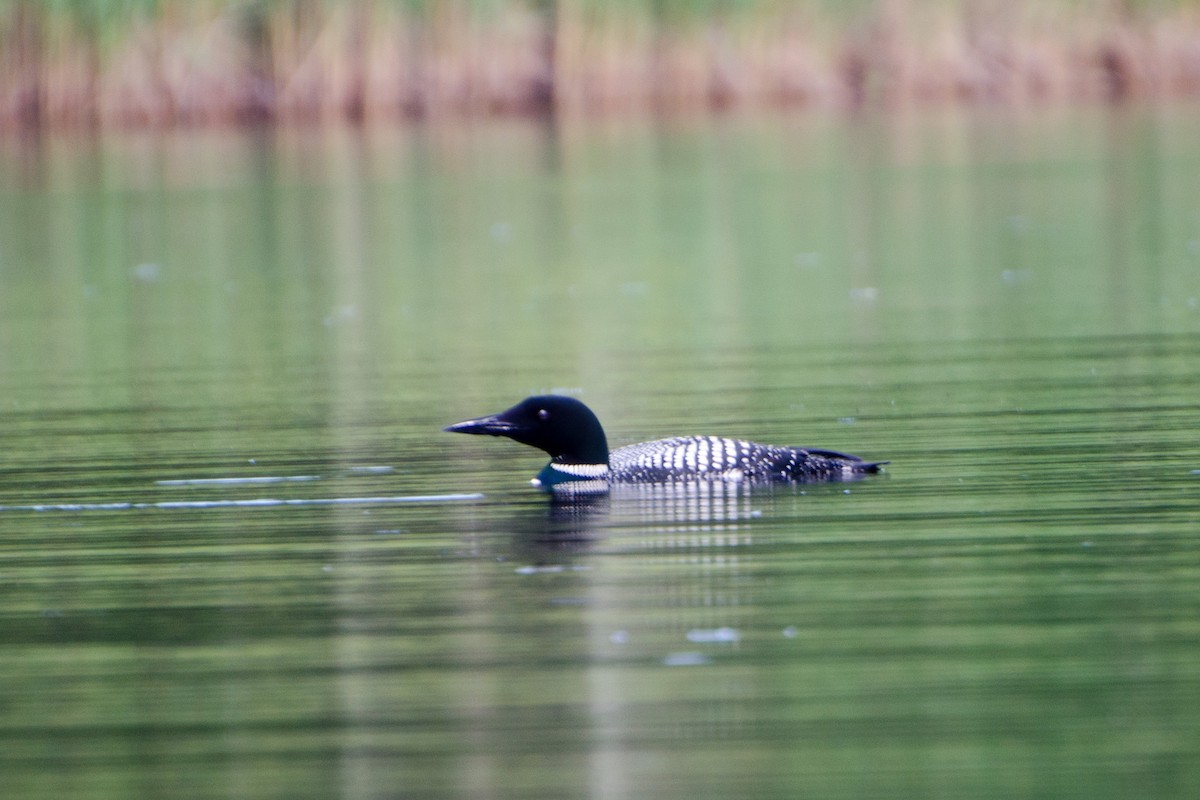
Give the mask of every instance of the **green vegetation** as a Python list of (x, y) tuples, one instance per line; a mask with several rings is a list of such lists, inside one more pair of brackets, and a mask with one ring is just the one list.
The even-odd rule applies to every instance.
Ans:
[(1018, 103), (1073, 99), (1200, 95), (1200, 3), (1195, 0), (851, 0), (695, 0), (459, 0), (0, 0), (0, 125), (169, 125), (260, 120), (346, 119), (557, 112), (594, 113), (645, 110), (705, 110), (730, 106), (899, 104), (974, 101)]

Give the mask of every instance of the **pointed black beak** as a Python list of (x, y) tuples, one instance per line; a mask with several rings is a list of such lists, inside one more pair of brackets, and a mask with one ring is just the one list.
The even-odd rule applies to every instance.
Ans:
[(468, 434), (500, 436), (510, 436), (518, 430), (518, 426), (509, 421), (503, 419), (497, 415), (490, 415), (453, 424), (444, 428), (444, 432), (452, 432)]

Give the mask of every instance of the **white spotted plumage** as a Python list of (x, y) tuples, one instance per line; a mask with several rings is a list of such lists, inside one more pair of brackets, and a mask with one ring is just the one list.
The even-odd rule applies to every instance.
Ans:
[(609, 480), (624, 482), (644, 482), (684, 480), (701, 478), (711, 480), (794, 480), (817, 479), (854, 474), (861, 463), (852, 457), (828, 452), (760, 444), (743, 440), (714, 437), (678, 437), (625, 446), (610, 452)]

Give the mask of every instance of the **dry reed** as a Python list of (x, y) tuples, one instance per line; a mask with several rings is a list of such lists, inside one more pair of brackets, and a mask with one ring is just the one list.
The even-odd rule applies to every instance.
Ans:
[(139, 4), (57, 4), (14, 0), (0, 5), (0, 125), (151, 125), (536, 113), (594, 113), (740, 106), (901, 104), (982, 101), (1014, 103), (1101, 98), (1194, 96), (1200, 94), (1200, 1), (1160, 0), (865, 0), (848, 4), (773, 0), (733, 3), (465, 0), (323, 2), (317, 0), (144, 0)]

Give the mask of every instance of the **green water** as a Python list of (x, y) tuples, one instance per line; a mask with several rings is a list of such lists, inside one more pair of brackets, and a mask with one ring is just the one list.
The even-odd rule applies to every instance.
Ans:
[[(358, 131), (213, 132), (0, 141), (0, 780), (5, 798), (573, 798), (1193, 797), (1200, 775), (1200, 111), (1179, 107), (573, 124), (501, 123)], [(711, 491), (624, 493), (589, 508), (553, 507), (527, 485), (544, 459), (513, 442), (440, 434), (441, 426), (552, 388), (578, 394), (600, 413), (613, 445), (679, 433), (711, 433), (833, 448), (891, 461), (888, 474), (858, 483), (746, 493)]]

